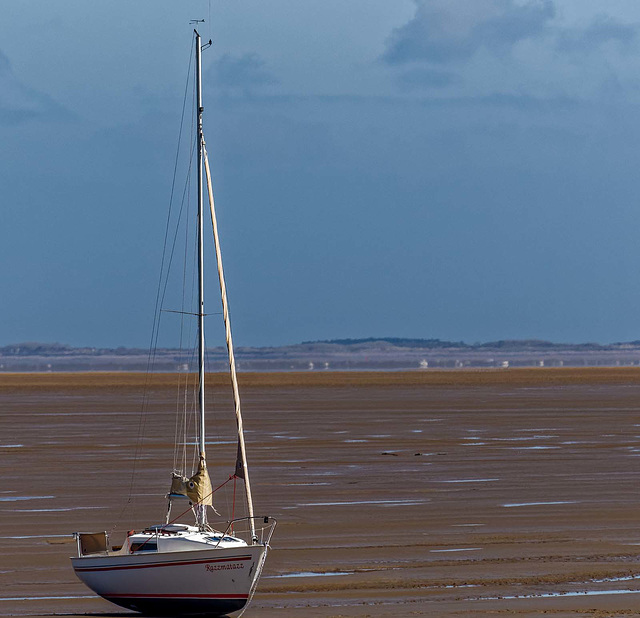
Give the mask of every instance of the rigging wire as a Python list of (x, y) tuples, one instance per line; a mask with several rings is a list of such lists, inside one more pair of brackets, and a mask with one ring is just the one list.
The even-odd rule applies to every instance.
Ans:
[[(184, 186), (182, 195), (181, 204), (171, 247), (170, 256), (168, 261), (160, 303), (160, 313), (162, 312), (167, 291), (169, 279), (169, 274), (174, 257), (177, 244), (179, 230), (186, 204), (188, 210), (189, 198), (189, 193), (190, 181), (193, 159), (195, 145), (191, 148), (187, 175), (187, 179)], [(157, 341), (159, 334), (159, 319), (156, 331), (156, 336), (153, 349), (155, 358), (155, 351), (157, 347)], [(180, 378), (178, 378), (178, 390), (180, 387)], [(182, 338), (179, 345), (182, 350)], [(185, 380), (188, 382), (188, 375)], [(165, 249), (166, 252), (166, 244)]]
[[(188, 387), (189, 377), (189, 369), (190, 365), (188, 365), (186, 374), (184, 378), (184, 388), (182, 385), (182, 376), (179, 376), (179, 382), (176, 397), (175, 433), (174, 448), (174, 470), (183, 474), (185, 470), (186, 465), (177, 470), (177, 460), (181, 441), (186, 441), (186, 432), (179, 441), (178, 430), (180, 419), (183, 418), (183, 424), (186, 420), (185, 417), (187, 409), (187, 404), (186, 395)], [(187, 266), (189, 250), (190, 217), (189, 214), (186, 218), (184, 238), (184, 248), (182, 282), (182, 292), (180, 317), (179, 344), (179, 353), (181, 359), (185, 344), (185, 316), (188, 309), (192, 309), (192, 305), (186, 306), (185, 300), (187, 275)], [(187, 180), (187, 212), (189, 213), (191, 206), (191, 174), (189, 173)], [(180, 405), (181, 391), (184, 391), (184, 406)], [(186, 453), (183, 459), (183, 463), (186, 464)], [(191, 340), (189, 327), (189, 335), (187, 340)], [(191, 325), (191, 319), (187, 323)]]
[(159, 328), (161, 313), (160, 309), (165, 294), (160, 299), (160, 293), (163, 277), (167, 278), (170, 267), (170, 261), (165, 270), (167, 246), (171, 219), (172, 215), (179, 157), (183, 130), (188, 88), (191, 75), (191, 69), (194, 41), (192, 41), (189, 57), (188, 68), (182, 107), (181, 118), (173, 172), (165, 231), (160, 271), (156, 296), (150, 344), (147, 362), (146, 376), (140, 413), (138, 423), (138, 429), (133, 463), (128, 496), (127, 500), (114, 526), (116, 528), (127, 506), (132, 503), (132, 496), (134, 487), (137, 464), (146, 423), (146, 417), (149, 401), (149, 389), (150, 375), (155, 365)]
[[(198, 254), (197, 243), (195, 243), (192, 249), (191, 280), (191, 295), (189, 303), (190, 308), (196, 306), (197, 280), (196, 276), (197, 270)], [(198, 379), (194, 374), (192, 383), (191, 412), (189, 419), (199, 428), (198, 415), (197, 395), (198, 387)], [(191, 355), (193, 362), (195, 360), (198, 348), (197, 337), (197, 328), (195, 334), (193, 328), (194, 324), (194, 320), (189, 320), (188, 341), (194, 341), (191, 345)], [(192, 449), (192, 458), (191, 469), (192, 475), (195, 471), (195, 464), (196, 456), (199, 461), (199, 451), (195, 443)], [(194, 130), (195, 122), (191, 122), (192, 136), (195, 142), (195, 132)], [(192, 118), (195, 114), (195, 104), (192, 110)], [(184, 460), (186, 470), (186, 449)], [(194, 85), (194, 102), (196, 96), (195, 87)], [(185, 405), (184, 414), (187, 415), (187, 409)], [(185, 433), (185, 443), (188, 435)], [(186, 402), (186, 392), (185, 394), (185, 404)], [(184, 281), (186, 284), (186, 276)], [(198, 311), (202, 310), (198, 307)]]
[[(132, 502), (142, 442), (146, 427), (150, 400), (151, 377), (156, 363), (161, 319), (182, 222), (186, 219), (185, 228), (185, 243), (183, 263), (182, 310), (186, 309), (187, 285), (187, 256), (189, 251), (190, 191), (196, 148), (195, 121), (195, 105), (192, 106), (192, 116), (188, 167), (173, 237), (171, 233), (171, 223), (174, 218), (178, 165), (182, 148), (187, 98), (190, 83), (194, 42), (192, 42), (187, 78), (184, 92), (180, 125), (173, 172), (158, 284), (156, 294), (153, 322), (147, 364), (146, 378), (143, 390), (142, 404), (138, 421), (138, 428), (128, 498), (114, 526), (115, 530), (129, 503), (135, 513), (135, 500)], [(184, 412), (181, 423), (177, 414), (174, 430), (175, 442), (173, 464), (177, 472), (180, 456), (182, 460), (181, 471), (187, 472), (188, 435), (194, 418), (197, 413), (197, 379), (192, 382), (190, 373), (187, 369), (184, 379), (178, 374), (178, 389), (176, 405), (180, 408), (180, 391), (184, 382), (183, 408)], [(191, 358), (187, 367), (191, 367), (196, 346), (185, 346), (185, 334), (188, 341), (192, 338), (192, 320), (185, 326), (185, 312), (183, 310), (180, 323), (180, 358), (185, 350), (191, 347)], [(192, 266), (191, 305), (193, 307), (195, 290), (195, 266)], [(197, 449), (194, 445), (191, 466), (192, 474), (196, 467)], [(235, 512), (235, 481), (233, 507)], [(193, 85), (195, 101), (195, 79)], [(194, 251), (194, 264), (197, 256)], [(178, 446), (181, 441), (182, 450)]]
[[(199, 462), (199, 453), (197, 436), (197, 432), (199, 427), (198, 416), (198, 375), (190, 372), (188, 377), (193, 377), (193, 380), (185, 382), (183, 416), (184, 433), (183, 440), (183, 469), (186, 476), (192, 476), (195, 472), (197, 467), (195, 462)], [(196, 363), (197, 345), (197, 332), (191, 346), (191, 355), (189, 361), (189, 366)], [(189, 469), (187, 466), (187, 447), (191, 445), (191, 463)], [(196, 437), (195, 441), (190, 443), (188, 440), (194, 434)], [(188, 468), (191, 472), (187, 473)]]
[[(196, 145), (194, 129), (195, 97), (195, 80), (192, 95), (192, 105), (190, 143), (191, 144), (189, 165), (183, 193), (179, 220), (181, 220), (185, 205), (188, 213), (190, 206), (190, 192), (192, 171)], [(180, 352), (184, 347), (184, 327), (183, 329), (185, 311), (186, 265), (189, 248), (188, 237), (188, 225), (189, 217), (185, 216), (187, 223), (185, 227), (185, 255), (183, 259), (182, 311), (180, 331)], [(183, 409), (184, 439), (185, 447), (183, 451), (183, 465), (182, 470), (186, 473), (187, 408), (190, 372), (188, 370), (184, 380), (184, 405)], [(191, 301), (189, 306), (193, 308), (194, 296), (195, 266), (192, 265)], [(172, 262), (177, 241), (178, 231), (177, 226), (172, 246), (171, 257)], [(191, 340), (191, 320), (187, 336), (187, 340)], [(192, 356), (189, 362), (189, 368), (193, 359), (194, 347), (190, 345)], [(163, 301), (165, 296), (168, 283), (168, 276), (163, 294)], [(180, 406), (178, 402), (176, 413), (176, 419), (178, 419)], [(177, 441), (174, 447), (174, 463), (177, 450)], [(178, 395), (179, 395), (181, 381), (179, 378)]]
[[(176, 410), (176, 428), (182, 419), (183, 432), (179, 437), (177, 432), (174, 444), (174, 468), (183, 474), (187, 475), (187, 449), (190, 426), (190, 421), (197, 417), (197, 409), (193, 392), (191, 392), (190, 381), (193, 391), (197, 390), (197, 380), (192, 380), (193, 375), (189, 370), (194, 361), (197, 348), (197, 338), (192, 344), (193, 332), (193, 320), (185, 320), (185, 315), (197, 315), (197, 313), (185, 311), (194, 306), (197, 248), (189, 244), (189, 226), (190, 216), (188, 216), (185, 228), (185, 248), (183, 260), (182, 306), (180, 328), (180, 352), (182, 358), (182, 353), (188, 350), (190, 354), (184, 379), (180, 381), (177, 395)], [(188, 261), (189, 254), (193, 256), (191, 267), (191, 293), (189, 301), (187, 301)], [(195, 472), (195, 459), (198, 449), (193, 445), (193, 459), (188, 477)], [(177, 462), (181, 450), (181, 468), (178, 470)], [(186, 210), (190, 211), (190, 202), (188, 201)]]
[[(183, 402), (181, 407), (183, 412), (175, 417), (182, 420), (182, 428), (179, 438), (176, 442), (176, 452), (181, 451), (180, 457), (181, 461), (179, 466), (174, 461), (174, 465), (176, 472), (180, 472), (186, 476), (192, 476), (195, 472), (195, 461), (197, 450), (196, 443), (188, 443), (189, 436), (192, 434), (192, 420), (196, 426), (197, 412), (196, 398), (197, 390), (197, 380), (189, 380), (193, 377), (193, 373), (189, 372), (185, 375), (184, 388), (178, 393), (178, 397), (182, 396)], [(195, 344), (191, 348), (191, 354), (188, 360), (189, 368), (195, 361)], [(187, 450), (190, 445), (193, 455), (190, 468), (187, 467)], [(178, 444), (182, 447), (180, 450)]]

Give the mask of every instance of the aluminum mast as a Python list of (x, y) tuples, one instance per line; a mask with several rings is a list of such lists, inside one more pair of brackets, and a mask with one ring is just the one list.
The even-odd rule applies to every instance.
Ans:
[[(204, 263), (203, 236), (203, 170), (206, 174), (207, 186), (212, 223), (225, 330), (237, 424), (239, 461), (236, 465), (241, 467), (245, 490), (252, 542), (256, 540), (253, 505), (246, 454), (240, 401), (226, 290), (218, 232), (210, 170), (203, 133), (202, 116), (203, 112), (201, 74), (201, 51), (200, 36), (195, 30), (196, 40), (197, 105), (198, 175), (198, 248), (199, 304), (198, 321), (199, 329), (199, 392), (200, 426), (199, 447), (201, 460), (205, 460), (204, 385), (205, 376), (204, 365), (205, 344), (204, 339), (204, 279), (203, 275)], [(198, 522), (201, 526), (206, 524), (206, 506), (199, 505)]]
[[(205, 349), (204, 326), (204, 282), (203, 211), (203, 140), (202, 115), (204, 110), (202, 102), (201, 61), (201, 38), (198, 32), (194, 30), (196, 38), (195, 44), (196, 50), (196, 81), (197, 113), (197, 186), (198, 208), (198, 340), (199, 376), (199, 391), (198, 395), (200, 423), (199, 434), (199, 451), (201, 460), (206, 460), (205, 449)], [(198, 524), (206, 525), (206, 505), (200, 505), (198, 509)]]

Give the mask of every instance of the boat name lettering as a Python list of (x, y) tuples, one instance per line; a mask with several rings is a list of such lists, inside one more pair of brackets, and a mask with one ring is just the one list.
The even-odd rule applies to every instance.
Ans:
[(227, 570), (244, 569), (244, 563), (224, 563), (222, 564), (206, 564), (205, 567), (207, 571), (212, 572), (222, 570)]

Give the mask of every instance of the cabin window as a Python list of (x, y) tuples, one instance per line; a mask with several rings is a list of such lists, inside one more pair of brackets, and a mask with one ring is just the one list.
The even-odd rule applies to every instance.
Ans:
[(157, 542), (153, 541), (148, 541), (146, 542), (137, 542), (131, 544), (131, 553), (138, 551), (143, 552), (157, 552)]

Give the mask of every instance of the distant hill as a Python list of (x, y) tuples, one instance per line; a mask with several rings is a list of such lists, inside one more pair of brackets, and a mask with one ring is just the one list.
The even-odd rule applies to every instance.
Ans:
[(388, 337), (380, 338), (370, 338), (361, 339), (339, 339), (319, 341), (311, 341), (303, 342), (303, 345), (322, 344), (332, 344), (350, 346), (359, 346), (365, 344), (386, 342), (397, 347), (433, 349), (442, 348), (466, 348), (471, 346), (461, 341), (459, 342), (443, 341), (439, 339), (416, 339)]
[(366, 344), (387, 343), (397, 347), (429, 349), (508, 349), (515, 350), (548, 349), (583, 349), (596, 350), (611, 349), (623, 346), (640, 346), (640, 341), (623, 344), (618, 343), (607, 345), (592, 343), (566, 344), (534, 339), (520, 340), (501, 340), (482, 343), (468, 344), (462, 341), (455, 342), (437, 339), (423, 339), (384, 337), (382, 338), (348, 339), (339, 339), (303, 342), (303, 345), (324, 344), (331, 344), (347, 346), (360, 346)]
[[(269, 347), (239, 347), (236, 351), (239, 371), (374, 370), (396, 370), (475, 367), (556, 366), (605, 366), (640, 365), (640, 341), (607, 344), (587, 343), (557, 343), (541, 340), (502, 340), (470, 344), (460, 341), (449, 341), (432, 338), (426, 339), (387, 337), (358, 339), (340, 339), (317, 341), (306, 341), (299, 344)], [(58, 343), (25, 342), (0, 347), (0, 372), (43, 371), (148, 371), (183, 372), (195, 370), (195, 356), (192, 351), (169, 348), (157, 348), (151, 357), (146, 349), (120, 347), (114, 348), (74, 347)], [(213, 371), (227, 371), (228, 365), (226, 349), (222, 346), (207, 348), (208, 370)]]

